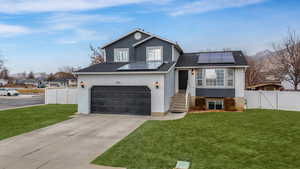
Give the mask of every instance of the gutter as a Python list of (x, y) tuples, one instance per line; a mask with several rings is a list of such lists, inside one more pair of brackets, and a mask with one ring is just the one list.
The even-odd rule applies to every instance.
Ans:
[(223, 67), (228, 68), (246, 68), (250, 67), (247, 65), (245, 66), (192, 66), (180, 67), (176, 67), (176, 69), (189, 69), (204, 68), (225, 68)]
[(72, 74), (77, 75), (118, 75), (123, 74), (121, 75), (132, 74), (166, 74), (168, 73), (175, 67), (176, 63), (175, 63), (166, 71), (125, 71), (109, 72), (75, 72)]

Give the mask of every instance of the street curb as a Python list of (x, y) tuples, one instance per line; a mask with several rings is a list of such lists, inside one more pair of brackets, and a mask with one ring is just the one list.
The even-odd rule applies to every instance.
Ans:
[(14, 107), (10, 108), (0, 109), (0, 111), (10, 110), (15, 109), (25, 108), (38, 106), (47, 105), (45, 104), (38, 104), (36, 105), (30, 105), (24, 106)]

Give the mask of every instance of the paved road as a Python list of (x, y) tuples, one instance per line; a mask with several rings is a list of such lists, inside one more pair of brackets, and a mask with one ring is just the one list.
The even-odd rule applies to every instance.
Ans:
[(92, 160), (105, 151), (114, 144), (119, 141), (133, 131), (150, 117), (144, 116), (135, 116), (113, 115), (86, 115), (84, 116), (79, 116), (67, 121), (25, 134), (0, 141), (0, 169), (7, 169), (98, 169), (108, 169), (89, 164)]
[(3, 109), (5, 109), (19, 107), (32, 105), (43, 104), (45, 103), (45, 100), (44, 95), (21, 95), (19, 96), (0, 96), (0, 110)]

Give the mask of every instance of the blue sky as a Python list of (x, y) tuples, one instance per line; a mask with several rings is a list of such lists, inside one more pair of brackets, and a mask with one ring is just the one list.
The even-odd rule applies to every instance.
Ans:
[(249, 55), (267, 49), (271, 49), (274, 42), (279, 42), (285, 35), (288, 29), (300, 30), (300, 24), (299, 20), (300, 14), (300, 1), (296, 0), (180, 0), (160, 0), (156, 2), (152, 0), (69, 0), (65, 1), (57, 0), (0, 0), (0, 51), (5, 58), (7, 67), (14, 73), (26, 71), (45, 72), (56, 72), (60, 66), (85, 66), (89, 64), (89, 44), (99, 46), (115, 38), (136, 28), (140, 28), (168, 39), (178, 42), (186, 52), (209, 50), (232, 49), (245, 50)]

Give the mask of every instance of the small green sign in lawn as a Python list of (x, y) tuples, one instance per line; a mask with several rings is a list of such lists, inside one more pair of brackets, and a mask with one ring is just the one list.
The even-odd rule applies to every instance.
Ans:
[(190, 165), (190, 162), (184, 161), (178, 161), (175, 168), (178, 169), (189, 169)]

